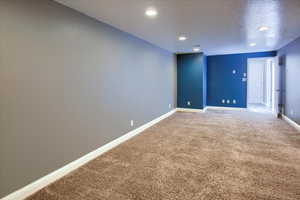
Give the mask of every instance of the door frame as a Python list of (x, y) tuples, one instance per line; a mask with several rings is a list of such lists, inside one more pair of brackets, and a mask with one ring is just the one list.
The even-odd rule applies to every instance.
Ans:
[(276, 109), (276, 103), (278, 103), (279, 99), (276, 98), (278, 98), (276, 95), (276, 83), (277, 85), (279, 80), (277, 74), (278, 73), (279, 73), (277, 69), (276, 71), (276, 68), (278, 64), (278, 56), (274, 56), (276, 57), (266, 57), (248, 58), (247, 61), (247, 67), (246, 80), (247, 84), (246, 89), (247, 90), (246, 93), (247, 97), (246, 98), (246, 105), (248, 109), (248, 103), (249, 89), (248, 91), (249, 85), (249, 73), (248, 75), (249, 69), (249, 61), (254, 60), (271, 60), (273, 64), (272, 63), (271, 70), (271, 105), (272, 113), (277, 115), (278, 109)]

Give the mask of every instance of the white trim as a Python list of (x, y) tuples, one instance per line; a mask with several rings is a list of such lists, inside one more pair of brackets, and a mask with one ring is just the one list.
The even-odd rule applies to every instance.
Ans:
[(299, 131), (300, 131), (300, 125), (296, 123), (296, 122), (284, 115), (282, 115), (282, 117), (286, 122)]
[(205, 112), (205, 110), (201, 109), (197, 109), (183, 108), (176, 108), (176, 111), (179, 112)]
[(28, 197), (43, 188), (73, 171), (92, 160), (106, 152), (112, 149), (122, 143), (139, 134), (148, 128), (175, 113), (177, 109), (173, 109), (173, 110), (147, 123), (112, 141), (97, 149), (74, 161), (55, 171), (43, 177), (24, 187), (16, 191), (1, 199), (2, 200), (22, 200)]
[(232, 107), (223, 107), (211, 106), (207, 106), (206, 109), (219, 110), (231, 110), (246, 111), (247, 109), (248, 108), (244, 108)]

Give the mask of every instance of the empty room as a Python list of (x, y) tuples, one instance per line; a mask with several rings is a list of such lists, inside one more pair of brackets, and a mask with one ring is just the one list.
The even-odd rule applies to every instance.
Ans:
[(300, 88), (300, 0), (0, 0), (0, 200), (300, 200)]

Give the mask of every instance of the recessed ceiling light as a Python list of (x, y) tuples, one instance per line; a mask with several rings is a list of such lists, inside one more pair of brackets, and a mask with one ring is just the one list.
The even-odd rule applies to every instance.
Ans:
[(145, 13), (146, 15), (150, 17), (154, 17), (158, 15), (156, 14), (158, 14), (156, 9), (152, 8), (148, 8)]
[(200, 51), (200, 47), (196, 46), (193, 48), (194, 53), (195, 52), (199, 52)]
[(257, 45), (257, 44), (253, 42), (248, 45), (252, 47), (253, 47)]
[(178, 40), (183, 41), (187, 40), (187, 37), (185, 36), (180, 36), (178, 39)]
[(270, 28), (267, 26), (261, 26), (260, 28), (259, 26), (259, 31), (264, 32), (264, 31), (268, 31)]

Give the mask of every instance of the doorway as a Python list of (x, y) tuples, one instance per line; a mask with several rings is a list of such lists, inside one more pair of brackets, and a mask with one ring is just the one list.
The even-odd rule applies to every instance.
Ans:
[(252, 111), (256, 112), (267, 113), (277, 113), (275, 104), (279, 104), (276, 100), (276, 58), (272, 57), (268, 58), (254, 58), (248, 59), (247, 71), (248, 75), (247, 74), (248, 79), (247, 84), (247, 108)]

